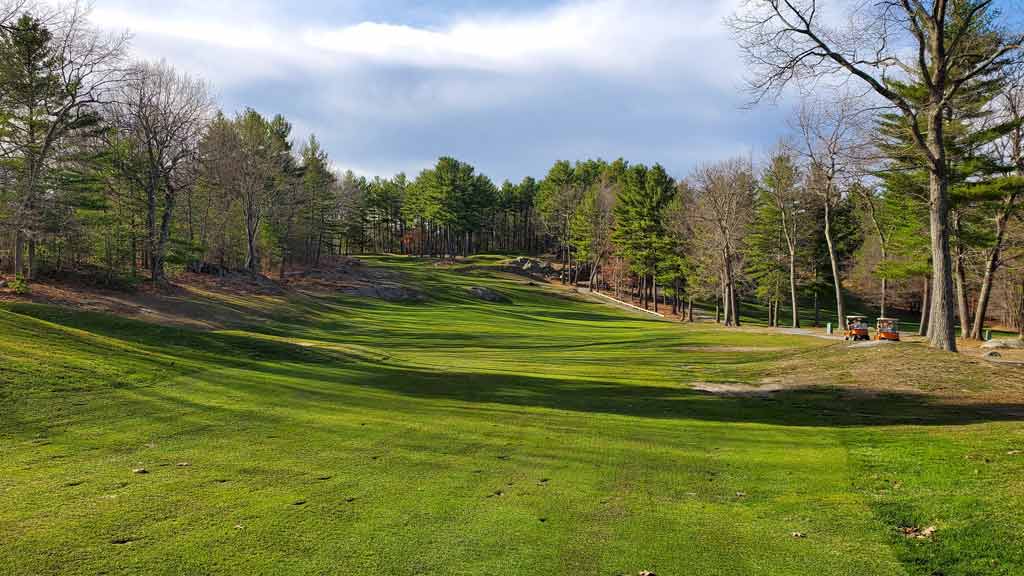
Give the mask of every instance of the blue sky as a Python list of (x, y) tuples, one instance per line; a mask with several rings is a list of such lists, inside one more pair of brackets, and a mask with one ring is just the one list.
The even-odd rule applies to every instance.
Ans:
[(339, 168), (370, 176), (404, 171), (413, 175), (443, 154), (471, 162), (496, 181), (542, 175), (555, 160), (601, 157), (662, 164), (680, 178), (698, 163), (740, 154), (762, 154), (785, 130), (786, 106), (742, 110), (742, 66), (721, 21), (735, 7), (732, 0), (511, 0), (498, 3), (481, 0), (357, 0), (288, 2), (220, 0), (96, 0), (92, 19), (103, 28), (131, 30), (135, 56), (148, 59), (165, 58), (179, 68), (211, 81), (226, 112), (251, 106), (267, 114), (282, 113), (294, 122), (298, 138), (315, 131)]

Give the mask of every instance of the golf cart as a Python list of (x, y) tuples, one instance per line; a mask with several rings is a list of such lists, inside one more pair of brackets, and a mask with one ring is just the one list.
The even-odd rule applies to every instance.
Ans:
[(875, 339), (880, 341), (884, 340), (897, 342), (900, 341), (899, 322), (897, 319), (881, 317), (877, 319), (876, 330), (876, 335)]
[(857, 315), (846, 316), (846, 321), (845, 340), (864, 341), (870, 340), (867, 321), (866, 317)]

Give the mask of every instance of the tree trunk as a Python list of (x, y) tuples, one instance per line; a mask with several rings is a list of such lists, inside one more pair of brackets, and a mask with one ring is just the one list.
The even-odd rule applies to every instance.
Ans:
[(1019, 336), (1021, 340), (1024, 340), (1024, 279), (1022, 279), (1021, 286), (1021, 295), (1018, 320), (1018, 326)]
[(175, 190), (168, 183), (164, 196), (164, 205), (157, 237), (153, 251), (153, 260), (151, 272), (151, 276), (154, 281), (163, 281), (166, 279), (165, 270), (166, 252), (171, 230), (171, 225), (175, 210), (177, 195)]
[[(824, 233), (827, 245), (832, 273), (835, 292), (836, 309), (837, 317), (837, 325), (840, 330), (845, 330), (846, 326), (846, 312), (838, 261), (831, 230), (831, 201), (826, 199), (825, 206), (825, 228)], [(829, 182), (829, 186), (833, 185)]]
[(881, 279), (881, 293), (880, 312), (880, 316), (886, 317), (887, 311), (887, 280), (884, 276)]
[(795, 251), (791, 246), (790, 253), (790, 289), (792, 321), (792, 328), (800, 328), (799, 313), (799, 308), (797, 296), (797, 287), (796, 272), (795, 268), (796, 264), (796, 258)]
[(975, 313), (974, 322), (970, 331), (969, 338), (976, 340), (983, 340), (983, 331), (990, 299), (992, 286), (995, 274), (999, 266), (1000, 250), (998, 244), (990, 252), (988, 259), (986, 261), (984, 277), (979, 292), (977, 306)]
[(13, 273), (17, 276), (24, 276), (24, 264), (23, 260), (24, 254), (24, 246), (23, 248), (24, 239), (23, 232), (18, 228), (15, 233), (15, 237), (13, 261)]
[(981, 340), (983, 336), (983, 331), (995, 275), (1000, 266), (1001, 250), (1005, 236), (1006, 226), (1015, 198), (1011, 197), (1004, 201), (1003, 208), (996, 218), (996, 234), (995, 243), (990, 251), (986, 261), (984, 277), (980, 290), (973, 326), (970, 335), (971, 339)]
[(37, 242), (34, 236), (30, 236), (28, 240), (27, 261), (27, 271), (25, 275), (26, 280), (31, 281), (36, 279), (37, 262), (36, 253)]
[(247, 219), (247, 256), (245, 266), (246, 270), (255, 275), (259, 273), (260, 269), (259, 257), (256, 245), (257, 229), (255, 218), (250, 215)]
[(923, 283), (921, 305), (921, 313), (918, 336), (924, 336), (928, 334), (928, 330), (930, 314), (930, 308), (931, 300), (930, 296), (931, 278), (925, 277)]
[(813, 300), (814, 298), (814, 327), (820, 327), (820, 303), (819, 299), (818, 288), (816, 287), (814, 291)]
[(724, 321), (725, 326), (731, 326), (732, 315), (731, 310), (731, 298), (730, 294), (731, 282), (728, 267), (728, 263), (726, 263), (723, 273), (722, 294)]
[(977, 306), (973, 323), (970, 331), (969, 338), (976, 340), (983, 340), (983, 333), (991, 292), (993, 277), (998, 266), (994, 261), (999, 257), (993, 254), (986, 263), (986, 268), (985, 275), (978, 296)]
[(929, 330), (929, 338), (931, 346), (938, 349), (953, 352), (957, 350), (955, 327), (953, 286), (949, 239), (949, 212), (948, 181), (943, 133), (942, 110), (937, 108), (929, 114), (928, 137), (934, 163), (930, 166), (929, 205), (933, 273), (931, 296)]
[[(692, 295), (688, 295), (687, 314), (687, 321), (691, 323), (694, 322), (693, 299)], [(1021, 323), (1024, 325), (1024, 322)]]
[(965, 257), (960, 239), (961, 223), (960, 215), (958, 211), (953, 211), (953, 216), (952, 229), (957, 239), (956, 246), (956, 256), (953, 261), (954, 267), (954, 278), (957, 303), (957, 308), (960, 324), (962, 337), (967, 338), (969, 333), (971, 324), (967, 302), (966, 281), (964, 262)]
[(655, 274), (651, 274), (652, 291), (652, 295), (654, 302), (654, 312), (658, 313), (659, 309), (658, 294), (658, 288)]
[(732, 325), (738, 328), (741, 324), (738, 297), (736, 290), (734, 274), (731, 258), (728, 265), (729, 287), (729, 296), (730, 300), (729, 304), (729, 308), (732, 318)]
[(961, 337), (967, 338), (970, 330), (971, 322), (968, 308), (966, 288), (966, 278), (961, 255), (959, 253), (954, 261), (954, 282), (955, 294), (957, 302), (957, 313), (961, 332)]

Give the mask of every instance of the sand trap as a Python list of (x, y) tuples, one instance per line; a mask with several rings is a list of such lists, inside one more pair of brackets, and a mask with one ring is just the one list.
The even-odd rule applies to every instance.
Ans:
[(692, 389), (717, 395), (728, 396), (743, 396), (747, 397), (770, 396), (787, 389), (786, 386), (778, 384), (765, 384), (757, 386), (742, 384), (725, 384), (701, 382), (691, 384)]

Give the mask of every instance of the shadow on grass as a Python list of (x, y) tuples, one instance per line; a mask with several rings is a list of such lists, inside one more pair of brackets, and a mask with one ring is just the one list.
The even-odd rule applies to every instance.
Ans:
[[(351, 406), (363, 402), (378, 408), (381, 398), (358, 394), (358, 390), (371, 388), (409, 397), (663, 419), (688, 419), (721, 422), (777, 424), (791, 426), (881, 426), (901, 424), (942, 425), (1024, 420), (1024, 404), (966, 404), (947, 402), (927, 395), (907, 392), (865, 391), (841, 387), (813, 386), (789, 389), (763, 396), (717, 395), (694, 390), (685, 384), (661, 386), (615, 381), (622, 373), (609, 374), (609, 379), (535, 376), (502, 372), (433, 369), (387, 362), (371, 363), (348, 356), (243, 334), (198, 331), (157, 326), (107, 315), (64, 311), (56, 307), (18, 307), (22, 313), (121, 341), (128, 347), (146, 349), (218, 368), (235, 368), (248, 371), (253, 376), (224, 384), (239, 393), (252, 395), (254, 403), (282, 401), (323, 409), (325, 403)], [(453, 342), (466, 334), (442, 333), (417, 336), (422, 346), (434, 346), (438, 338)], [(548, 348), (546, 342), (534, 348)]]
[[(450, 400), (662, 419), (686, 419), (740, 423), (762, 423), (775, 425), (849, 427), (903, 425), (951, 425), (998, 421), (1024, 421), (1024, 404), (968, 404), (943, 402), (923, 394), (900, 392), (869, 392), (839, 387), (814, 386), (789, 389), (770, 396), (721, 396), (691, 389), (617, 383), (606, 381), (532, 377), (495, 373), (426, 371), (397, 366), (360, 364), (348, 367), (353, 371), (343, 381), (357, 387), (370, 387), (417, 398)], [(321, 388), (314, 392), (305, 387), (297, 387), (293, 392), (316, 396), (318, 402), (353, 402), (349, 386)], [(305, 380), (323, 380), (329, 374), (300, 367), (290, 367), (279, 372), (284, 375)], [(278, 372), (277, 367), (267, 367), (267, 371)]]

